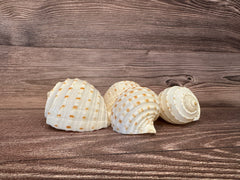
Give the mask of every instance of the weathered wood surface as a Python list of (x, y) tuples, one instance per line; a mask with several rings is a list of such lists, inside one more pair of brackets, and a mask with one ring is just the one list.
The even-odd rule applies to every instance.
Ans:
[(1, 82), (2, 87), (0, 91), (4, 98), (1, 98), (0, 108), (43, 108), (46, 100), (46, 94), (58, 81), (62, 81), (68, 77), (84, 79), (96, 86), (102, 94), (115, 82), (128, 79), (135, 81), (144, 86), (152, 88), (157, 94), (169, 85), (174, 80), (192, 89), (199, 99), (202, 106), (240, 106), (240, 53), (202, 53), (164, 53), (155, 51), (135, 50), (100, 50), (57, 48), (40, 48), (18, 47), (1, 46), (0, 57), (1, 66), (0, 70)]
[(124, 49), (140, 49), (170, 51), (207, 51), (236, 52), (240, 52), (240, 8), (238, 0), (170, 0), (138, 0), (134, 1), (124, 0), (113, 1), (105, 0), (86, 0), (82, 1), (72, 0), (53, 0), (49, 1), (43, 0), (29, 0), (25, 1), (13, 0), (0, 0), (0, 44), (5, 45), (42, 47), (63, 47), (99, 49), (105, 48)]
[(26, 177), (31, 178), (35, 177), (42, 178), (66, 178), (68, 179), (80, 177), (90, 179), (116, 179), (120, 177), (123, 179), (154, 179), (161, 178), (165, 179), (192, 178), (219, 178), (223, 179), (240, 177), (240, 123), (239, 119), (240, 113), (238, 108), (202, 108), (202, 116), (200, 121), (195, 123), (183, 126), (175, 126), (164, 122), (159, 118), (155, 124), (157, 131), (157, 135), (121, 135), (114, 132), (109, 128), (93, 132), (77, 133), (58, 131), (46, 125), (42, 109), (36, 110), (1, 110), (0, 117), (1, 136), (0, 168), (0, 178), (15, 177), (22, 178)]
[[(138, 179), (240, 179), (240, 42), (240, 2), (236, 0), (158, 0), (114, 1), (104, 0), (86, 1), (64, 0), (39, 1), (29, 0), (20, 1), (16, 0), (0, 0), (0, 160), (0, 179)], [(109, 128), (93, 132), (78, 133), (59, 131), (47, 126), (43, 115), (47, 92), (59, 81), (63, 81), (66, 77), (73, 78), (77, 77), (86, 80), (96, 86), (103, 95), (108, 87), (117, 81), (129, 79), (137, 82), (152, 89), (157, 93), (170, 85), (181, 84), (191, 89), (199, 99), (202, 110), (200, 121), (182, 126), (171, 125), (159, 118), (155, 123), (157, 135), (121, 135), (114, 132)]]

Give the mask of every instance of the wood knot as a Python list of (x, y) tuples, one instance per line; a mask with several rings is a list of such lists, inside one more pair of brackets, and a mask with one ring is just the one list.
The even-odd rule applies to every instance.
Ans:
[(185, 84), (193, 82), (194, 80), (193, 76), (189, 75), (181, 75), (174, 77), (174, 79), (169, 79), (164, 82), (166, 83), (168, 87), (177, 86), (184, 86)]

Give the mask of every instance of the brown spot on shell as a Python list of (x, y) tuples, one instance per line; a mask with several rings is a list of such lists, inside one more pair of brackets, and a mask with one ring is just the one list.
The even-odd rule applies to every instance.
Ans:
[(63, 98), (68, 98), (70, 96), (67, 95)]
[(58, 125), (56, 124), (53, 126), (58, 127)]
[(78, 100), (82, 99), (80, 97), (76, 97), (77, 101)]
[(70, 126), (66, 126), (66, 128), (70, 129), (72, 127)]
[(61, 89), (63, 88), (59, 88), (59, 91), (63, 90)]
[(74, 88), (70, 87), (69, 90), (73, 89)]
[(57, 114), (57, 117), (61, 117), (61, 114)]
[(79, 107), (77, 106), (73, 106), (73, 109), (77, 109)]
[(119, 123), (122, 123), (122, 120), (119, 120)]
[(84, 90), (86, 88), (82, 87), (80, 89)]
[(139, 98), (137, 97), (139, 96), (134, 96), (135, 99)]
[(149, 99), (145, 99), (146, 102), (149, 102)]
[(129, 108), (125, 111), (129, 112), (130, 111)]
[(81, 117), (84, 119), (86, 119), (86, 116)]
[(82, 130), (85, 129), (81, 127), (78, 129)]
[(76, 116), (72, 115), (69, 115), (70, 118), (74, 118)]
[(48, 116), (49, 115), (52, 113), (48, 112)]

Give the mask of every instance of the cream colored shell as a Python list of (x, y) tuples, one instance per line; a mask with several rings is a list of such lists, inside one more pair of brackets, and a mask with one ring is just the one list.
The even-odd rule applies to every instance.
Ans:
[(55, 128), (68, 131), (80, 131), (78, 132), (87, 131), (92, 131), (107, 127), (111, 124), (107, 117), (107, 112), (103, 97), (100, 95), (99, 91), (90, 84), (84, 81), (77, 79), (67, 79), (63, 82), (58, 82), (52, 90), (48, 94), (48, 98), (46, 103), (45, 110), (46, 123)]
[(154, 126), (154, 122), (159, 116), (159, 112), (160, 110), (159, 105), (159, 101), (158, 97), (154, 92), (147, 88), (143, 87), (134, 87), (136, 88), (131, 88), (123, 92), (117, 99), (113, 106), (112, 110), (111, 117), (110, 116), (112, 126), (114, 131), (124, 134), (137, 134), (152, 133), (156, 133)]
[(110, 116), (112, 108), (113, 105), (116, 100), (120, 95), (121, 93), (130, 88), (136, 87), (140, 87), (138, 86), (140, 85), (135, 82), (131, 81), (119, 81), (121, 82), (117, 82), (112, 85), (107, 91), (104, 96), (104, 100), (106, 104), (108, 113), (109, 113), (109, 117)]
[(173, 124), (183, 124), (198, 120), (200, 117), (200, 106), (198, 101), (195, 95), (188, 88), (184, 87), (175, 86), (166, 89), (159, 94), (160, 104), (160, 116), (165, 120)]

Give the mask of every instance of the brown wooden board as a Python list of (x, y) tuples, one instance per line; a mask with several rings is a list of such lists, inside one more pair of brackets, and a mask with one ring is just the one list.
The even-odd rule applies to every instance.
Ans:
[(109, 179), (115, 179), (119, 178), (126, 179), (146, 179), (167, 178), (171, 179), (178, 178), (235, 178), (240, 177), (240, 157), (239, 153), (240, 141), (240, 124), (239, 117), (240, 113), (238, 108), (209, 108), (202, 108), (202, 116), (200, 120), (194, 123), (182, 126), (172, 125), (163, 121), (160, 118), (154, 123), (157, 130), (157, 135), (122, 135), (112, 131), (112, 127), (92, 132), (79, 133), (60, 131), (52, 128), (45, 124), (45, 120), (42, 109), (36, 110), (1, 110), (0, 117), (0, 125), (1, 129), (0, 134), (0, 177), (10, 178), (77, 178), (100, 179), (104, 178)]
[[(240, 2), (236, 0), (130, 0), (85, 0), (81, 1), (73, 0), (37, 0), (0, 0), (0, 140), (0, 179), (144, 179), (240, 179)], [(47, 92), (59, 81), (75, 77), (86, 80), (95, 86), (103, 95), (112, 84), (121, 80), (132, 80), (155, 91), (157, 94), (168, 86), (177, 85), (182, 85), (191, 89), (198, 98), (201, 106), (201, 117), (199, 121), (185, 125), (172, 125), (159, 118), (155, 123), (157, 135), (122, 135), (113, 131), (111, 127), (97, 131), (81, 133), (60, 131), (45, 124), (44, 109)]]
[(0, 69), (1, 83), (2, 87), (0, 93), (4, 96), (1, 99), (0, 108), (43, 108), (45, 104), (47, 92), (52, 89), (57, 82), (63, 81), (67, 78), (78, 78), (86, 80), (93, 84), (103, 95), (110, 86), (114, 83), (121, 80), (132, 80), (138, 82), (140, 85), (149, 87), (158, 94), (165, 88), (174, 83), (179, 83), (191, 89), (199, 99), (201, 106), (240, 106), (240, 53), (208, 53), (204, 52), (180, 53), (170, 53), (154, 51), (136, 50), (115, 50), (111, 49), (103, 50), (96, 49), (92, 50), (86, 49), (58, 48), (40, 48), (18, 47), (0, 46), (0, 61), (1, 65)]
[(73, 0), (53, 0), (49, 1), (43, 0), (30, 0), (26, 1), (12, 0), (0, 0), (0, 44), (5, 45), (42, 47), (93, 48), (104, 49), (108, 48), (121, 49), (139, 49), (169, 51), (183, 51), (187, 52), (191, 51), (232, 52), (240, 52), (240, 8), (238, 0), (194, 0), (190, 1), (186, 0), (134, 0), (136, 1), (124, 0), (113, 1), (107, 0), (87, 0), (81, 1)]

